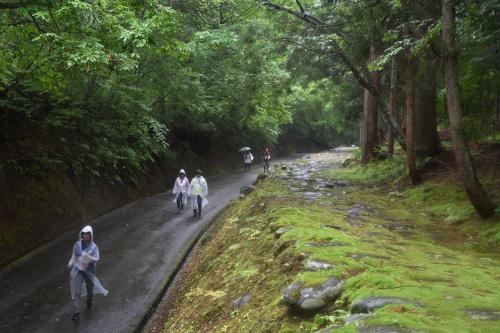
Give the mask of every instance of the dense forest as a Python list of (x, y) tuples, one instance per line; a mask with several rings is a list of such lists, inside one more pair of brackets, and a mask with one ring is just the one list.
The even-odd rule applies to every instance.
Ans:
[[(83, 179), (86, 183), (138, 184), (141, 175), (159, 167), (176, 169), (175, 161), (201, 158), (212, 163), (223, 162), (219, 157), (236, 156), (239, 147), (246, 144), (259, 149), (269, 146), (284, 152), (300, 149), (327, 148), (342, 144), (359, 144), (363, 163), (393, 155), (395, 150), (404, 151), (408, 173), (413, 183), (420, 182), (419, 170), (443, 149), (452, 149), (468, 196), (479, 215), (486, 218), (494, 214), (495, 206), (476, 175), (473, 160), (477, 143), (498, 143), (500, 120), (500, 4), (496, 1), (411, 1), (403, 0), (345, 1), (325, 0), (281, 1), (219, 0), (123, 0), (19, 1), (0, 1), (0, 182), (4, 198), (16, 192), (12, 180), (23, 183), (61, 173), (74, 182)], [(4, 208), (0, 220), (12, 224), (15, 214)]]

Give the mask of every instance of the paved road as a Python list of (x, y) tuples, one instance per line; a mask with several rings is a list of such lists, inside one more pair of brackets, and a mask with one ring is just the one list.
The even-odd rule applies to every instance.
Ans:
[(0, 332), (132, 332), (137, 326), (194, 240), (210, 220), (232, 199), (238, 196), (240, 186), (251, 184), (255, 179), (257, 171), (255, 166), (251, 173), (240, 172), (207, 178), (210, 204), (206, 208), (201, 219), (193, 218), (189, 204), (185, 213), (177, 213), (170, 193), (164, 193), (134, 202), (89, 222), (94, 228), (96, 242), (100, 247), (101, 259), (97, 267), (97, 276), (109, 292), (109, 296), (95, 295), (94, 306), (90, 311), (84, 310), (78, 322), (71, 321), (72, 308), (69, 289), (68, 271), (66, 265), (70, 257), (72, 246), (77, 238), (79, 229), (64, 234), (37, 250), (0, 271)]

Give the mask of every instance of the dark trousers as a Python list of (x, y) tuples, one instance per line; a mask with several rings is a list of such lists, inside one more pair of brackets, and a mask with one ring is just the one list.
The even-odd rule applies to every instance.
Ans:
[(245, 163), (244, 165), (244, 169), (245, 171), (249, 171), (251, 168), (251, 163)]
[(181, 210), (183, 210), (184, 203), (183, 198), (183, 193), (181, 192), (179, 192), (177, 196), (176, 202), (177, 204), (177, 208)]
[(83, 285), (83, 281), (85, 281), (86, 286), (87, 290), (87, 305), (91, 305), (92, 304), (93, 292), (93, 283), (92, 281), (87, 275), (84, 271), (78, 271), (76, 278), (75, 276), (76, 283), (75, 281), (76, 290), (74, 302), (75, 312), (80, 312), (81, 310), (81, 290)]
[(264, 159), (263, 162), (264, 171), (267, 171), (265, 170), (269, 171), (269, 161), (268, 159)]
[(199, 195), (196, 196), (197, 206), (197, 210), (196, 207), (193, 207), (194, 213), (195, 215), (198, 214), (198, 216), (201, 216), (202, 204), (202, 197)]

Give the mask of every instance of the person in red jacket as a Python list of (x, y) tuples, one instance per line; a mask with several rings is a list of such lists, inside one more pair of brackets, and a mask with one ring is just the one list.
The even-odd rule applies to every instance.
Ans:
[(269, 148), (265, 148), (265, 149), (262, 155), (263, 166), (264, 168), (264, 172), (269, 171), (269, 167), (270, 153)]

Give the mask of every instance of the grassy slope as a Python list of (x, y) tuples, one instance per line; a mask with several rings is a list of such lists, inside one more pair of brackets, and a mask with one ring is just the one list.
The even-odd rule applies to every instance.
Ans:
[[(358, 182), (371, 187), (348, 187), (342, 192), (336, 192), (312, 202), (304, 201), (277, 180), (265, 180), (251, 195), (232, 205), (221, 218), (222, 226), (194, 257), (175, 292), (175, 299), (168, 314), (168, 321), (156, 326), (154, 331), (174, 332), (313, 332), (332, 323), (342, 322), (348, 313), (349, 305), (357, 300), (371, 296), (391, 296), (407, 298), (416, 302), (422, 306), (401, 306), (389, 305), (375, 311), (375, 315), (365, 320), (361, 325), (389, 325), (430, 332), (499, 332), (500, 321), (474, 320), (463, 314), (466, 309), (500, 309), (500, 255), (480, 249), (500, 242), (500, 222), (486, 224), (479, 220), (471, 209), (459, 184), (453, 183), (448, 179), (428, 181), (424, 185), (404, 190), (382, 190), (371, 185), (382, 182), (387, 185), (389, 172), (392, 180), (401, 172), (400, 160), (396, 159), (392, 162), (380, 163), (368, 169), (356, 166), (340, 171), (331, 169), (323, 172), (321, 176)], [(290, 282), (303, 281), (309, 285), (316, 285), (333, 276), (346, 281), (340, 299), (316, 313), (296, 313), (280, 303), (283, 290)], [(334, 265), (331, 269), (315, 272), (306, 271), (303, 267), (304, 257), (326, 261)], [(361, 228), (354, 226), (347, 220), (347, 209), (354, 207), (365, 207), (372, 208), (360, 213)], [(392, 232), (379, 226), (393, 223), (412, 225), (410, 234)], [(250, 303), (239, 312), (234, 309), (232, 302), (249, 291), (253, 295)], [(344, 242), (346, 246), (330, 247), (307, 247), (306, 242)], [(488, 175), (486, 183), (490, 190), (498, 185), (498, 175)], [(291, 230), (278, 238), (272, 232), (281, 226), (293, 226)], [(356, 332), (356, 323), (339, 328), (334, 332)], [(354, 254), (369, 254), (373, 256), (360, 259), (350, 258)], [(324, 225), (340, 227), (339, 231)]]

